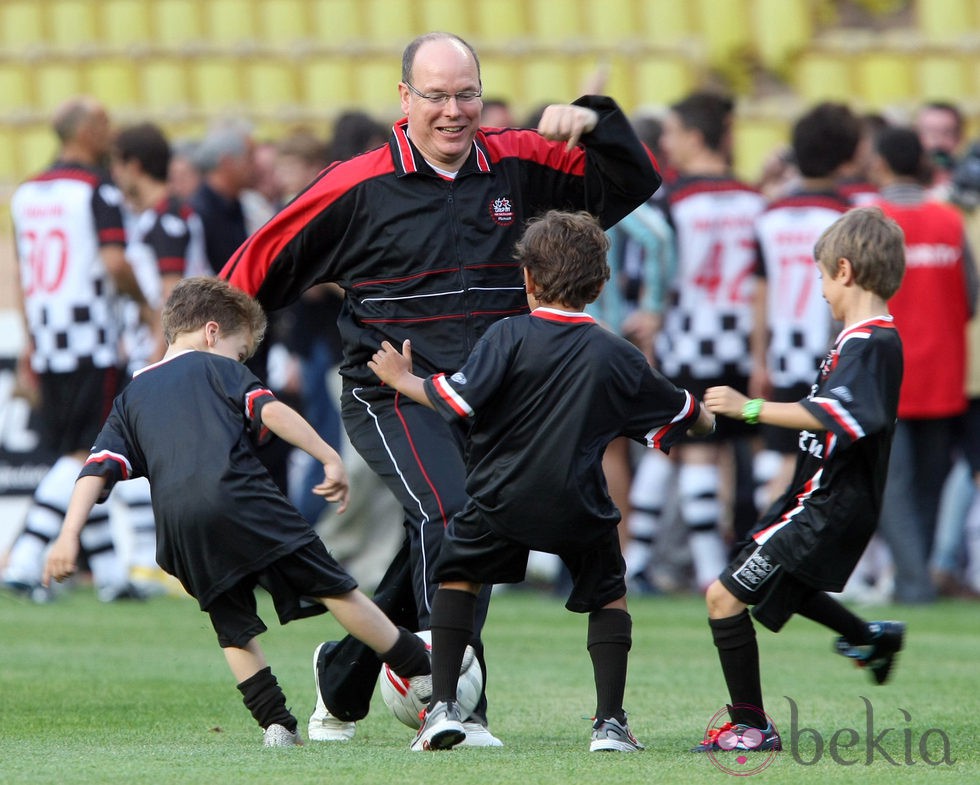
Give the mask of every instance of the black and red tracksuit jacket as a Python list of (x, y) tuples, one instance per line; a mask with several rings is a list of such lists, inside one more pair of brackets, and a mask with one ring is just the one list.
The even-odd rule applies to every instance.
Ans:
[(608, 228), (654, 194), (661, 180), (653, 159), (634, 134), (626, 117), (610, 97), (587, 96), (575, 102), (599, 113), (599, 124), (570, 152), (564, 142), (549, 142), (533, 130), (481, 128), (470, 155), (453, 181), (434, 172), (406, 135), (407, 118), (395, 124), (389, 144), (327, 168), (292, 202), (247, 240), (222, 269), (221, 276), (255, 297), (267, 309), (283, 308), (315, 283), (336, 282), (346, 291), (345, 303), (338, 320), (344, 346), (343, 376), (347, 385), (378, 384), (366, 363), (384, 339), (399, 347), (404, 339), (411, 338), (416, 375), (459, 369), (477, 340), (495, 320), (528, 311), (521, 273), (512, 253), (528, 219), (550, 209), (589, 210)]

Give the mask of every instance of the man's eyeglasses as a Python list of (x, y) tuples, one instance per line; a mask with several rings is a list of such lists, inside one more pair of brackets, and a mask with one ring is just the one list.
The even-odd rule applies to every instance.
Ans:
[(478, 99), (482, 96), (482, 90), (471, 90), (452, 93), (441, 92), (425, 93), (420, 91), (408, 82), (404, 82), (407, 88), (417, 96), (432, 104), (441, 105), (447, 104), (451, 98), (455, 98), (457, 104), (463, 104), (472, 102)]

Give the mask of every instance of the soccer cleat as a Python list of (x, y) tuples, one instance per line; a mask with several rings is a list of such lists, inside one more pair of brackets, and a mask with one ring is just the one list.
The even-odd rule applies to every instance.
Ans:
[(888, 679), (899, 651), (903, 648), (906, 624), (898, 621), (878, 621), (867, 624), (873, 635), (871, 644), (853, 645), (846, 638), (838, 637), (835, 641), (835, 651), (843, 656), (853, 659), (858, 666), (868, 670), (874, 682), (879, 685), (884, 684)]
[(770, 723), (763, 729), (743, 724), (738, 724), (727, 722), (717, 728), (709, 729), (705, 737), (701, 743), (691, 749), (691, 752), (748, 751), (782, 751), (781, 738)]
[(613, 718), (601, 719), (596, 719), (593, 725), (590, 746), (590, 752), (606, 751), (619, 752), (637, 752), (642, 751), (646, 748), (637, 740), (630, 730), (626, 722), (621, 723)]
[(486, 726), (479, 722), (471, 719), (463, 722), (463, 727), (465, 734), (465, 738), (460, 744), (460, 746), (467, 747), (504, 747), (503, 742), (492, 734)]
[(411, 745), (411, 751), (431, 751), (449, 749), (463, 741), (466, 735), (461, 719), (459, 707), (455, 701), (439, 701), (424, 712), (423, 723)]
[(264, 730), (263, 735), (263, 746), (268, 747), (283, 747), (298, 746), (302, 745), (302, 739), (300, 738), (298, 730), (291, 732), (281, 724), (273, 724)]
[(326, 642), (318, 645), (314, 653), (313, 660), (316, 694), (316, 702), (315, 709), (310, 717), (308, 725), (308, 738), (312, 741), (326, 741), (345, 742), (350, 740), (354, 737), (356, 730), (356, 723), (352, 721), (344, 721), (333, 716), (327, 708), (322, 698), (320, 686), (321, 654), (325, 654), (337, 644), (333, 642)]

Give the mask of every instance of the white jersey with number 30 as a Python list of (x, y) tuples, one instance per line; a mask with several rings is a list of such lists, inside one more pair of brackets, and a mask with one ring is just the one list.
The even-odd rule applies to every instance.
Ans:
[(110, 367), (117, 363), (118, 325), (110, 303), (115, 292), (100, 255), (101, 244), (125, 241), (120, 211), (121, 195), (116, 187), (93, 171), (82, 167), (58, 167), (21, 185), (13, 196), (11, 206), (26, 314), (33, 341), (32, 366), (36, 372), (70, 373), (86, 362), (98, 367)]

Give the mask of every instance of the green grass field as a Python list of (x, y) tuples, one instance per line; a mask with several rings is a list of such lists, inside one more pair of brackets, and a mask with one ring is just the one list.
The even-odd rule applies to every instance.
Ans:
[[(507, 746), (497, 750), (460, 749), (434, 754), (410, 753), (411, 731), (390, 717), (376, 692), (374, 709), (350, 744), (308, 743), (300, 749), (263, 749), (260, 733), (242, 704), (206, 618), (189, 599), (163, 598), (144, 604), (100, 605), (89, 591), (80, 588), (43, 607), (0, 594), (0, 784), (51, 785), (282, 783), (481, 785), (569, 783), (683, 785), (732, 781), (706, 756), (687, 752), (727, 698), (700, 600), (688, 597), (633, 600), (634, 638), (626, 703), (633, 730), (648, 749), (639, 755), (588, 754), (593, 694), (590, 665), (584, 646), (585, 618), (566, 612), (558, 600), (533, 592), (513, 591), (495, 595), (485, 635), (492, 670), (488, 684), (492, 728)], [(876, 609), (875, 618), (902, 618), (909, 623), (909, 638), (892, 683), (882, 688), (830, 650), (832, 634), (807, 621), (795, 618), (779, 636), (759, 630), (767, 704), (787, 747), (753, 783), (980, 783), (978, 652), (980, 645), (979, 605), (949, 602), (930, 607)], [(323, 617), (271, 628), (262, 642), (303, 730), (313, 703), (310, 659), (315, 642), (338, 634), (333, 618)], [(756, 766), (763, 753), (753, 753), (743, 765), (728, 757), (725, 765), (739, 773)], [(263, 617), (274, 620), (271, 605), (264, 601)]]

